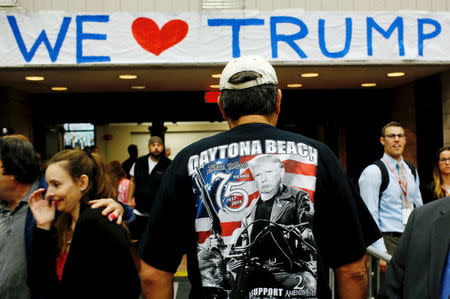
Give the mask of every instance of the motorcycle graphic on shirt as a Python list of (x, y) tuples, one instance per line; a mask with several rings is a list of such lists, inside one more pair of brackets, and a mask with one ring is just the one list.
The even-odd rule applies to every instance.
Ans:
[(192, 178), (197, 207), (196, 228), (198, 239), (197, 253), (202, 285), (208, 298), (317, 298), (317, 252), (312, 227), (312, 222), (314, 214), (313, 199), (315, 187), (317, 160), (317, 150), (302, 143), (266, 140), (263, 152), (260, 140), (235, 143), (207, 150), (190, 158), (188, 167), (189, 173)]

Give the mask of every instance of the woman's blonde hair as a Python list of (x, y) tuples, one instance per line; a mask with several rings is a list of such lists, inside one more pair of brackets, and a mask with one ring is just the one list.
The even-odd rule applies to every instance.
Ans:
[(439, 167), (440, 154), (444, 151), (450, 151), (450, 146), (445, 146), (447, 147), (443, 147), (438, 150), (435, 158), (435, 162), (433, 168), (433, 191), (435, 198), (442, 198), (446, 196), (445, 192), (443, 187), (442, 178)]

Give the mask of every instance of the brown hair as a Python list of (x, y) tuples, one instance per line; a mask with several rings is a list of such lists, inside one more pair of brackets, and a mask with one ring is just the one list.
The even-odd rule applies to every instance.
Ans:
[[(65, 162), (60, 165), (66, 170), (71, 177), (73, 181), (77, 181), (82, 175), (86, 175), (88, 178), (88, 186), (82, 193), (80, 202), (86, 204), (89, 200), (105, 198), (116, 198), (117, 192), (112, 183), (111, 178), (107, 171), (107, 167), (96, 154), (89, 154), (81, 150), (64, 150), (54, 155), (49, 161), (48, 166), (54, 163)], [(69, 238), (66, 236), (65, 232), (70, 229), (72, 221), (71, 216), (64, 212), (59, 218), (57, 222), (58, 240), (58, 251), (62, 252)]]
[(124, 171), (120, 162), (116, 160), (111, 162), (110, 163), (110, 173), (111, 171), (113, 185), (117, 188), (119, 184), (121, 179), (126, 177), (125, 171)]
[(400, 122), (394, 121), (392, 121), (388, 123), (384, 126), (383, 127), (381, 131), (381, 136), (384, 137), (385, 137), (386, 129), (389, 127), (400, 127), (404, 129), (402, 124)]
[(450, 151), (450, 146), (446, 146), (439, 149), (436, 154), (435, 158), (435, 162), (433, 166), (433, 192), (436, 198), (442, 198), (446, 196), (446, 195), (443, 189), (442, 179), (441, 174), (439, 168), (439, 164), (440, 154), (444, 151)]

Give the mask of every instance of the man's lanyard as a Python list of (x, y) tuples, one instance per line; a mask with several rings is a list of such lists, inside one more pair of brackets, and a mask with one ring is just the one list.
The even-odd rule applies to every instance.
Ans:
[[(407, 184), (407, 179), (405, 171), (405, 169), (401, 170), (400, 168), (398, 172), (392, 167), (392, 166), (390, 162), (386, 159), (382, 158), (382, 160), (388, 167), (388, 168), (397, 180), (401, 188), (405, 199), (408, 200), (407, 197), (408, 192), (407, 188), (408, 182)], [(399, 174), (400, 171), (403, 171), (404, 175), (403, 180), (402, 178)], [(404, 168), (402, 164), (401, 168)]]

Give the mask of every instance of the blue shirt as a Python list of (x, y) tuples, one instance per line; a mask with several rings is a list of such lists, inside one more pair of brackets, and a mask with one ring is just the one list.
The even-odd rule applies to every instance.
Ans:
[(443, 299), (448, 299), (450, 295), (450, 255), (447, 256), (447, 261), (446, 266), (444, 269), (441, 282), (441, 293), (440, 298)]
[[(396, 174), (391, 171), (388, 166), (389, 183), (386, 189), (382, 194), (380, 202), (379, 192), (382, 180), (381, 176), (381, 172), (377, 165), (372, 164), (365, 168), (360, 177), (358, 182), (361, 196), (378, 226), (381, 232), (403, 232), (406, 226), (403, 222), (402, 213), (403, 206), (402, 197), (403, 192), (399, 183)], [(404, 160), (398, 161), (386, 154), (383, 155), (383, 160), (387, 160), (394, 169), (397, 163), (401, 163), (407, 174), (407, 199), (413, 203), (417, 207), (423, 205), (421, 194), (419, 188), (419, 178), (416, 174), (416, 180)], [(387, 252), (384, 242), (381, 238), (373, 245), (383, 252)]]

